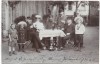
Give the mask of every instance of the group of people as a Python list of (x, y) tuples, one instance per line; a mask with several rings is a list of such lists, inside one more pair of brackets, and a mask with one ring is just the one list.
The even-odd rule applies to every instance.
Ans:
[[(39, 33), (41, 30), (45, 30), (47, 26), (46, 24), (41, 21), (42, 19), (43, 18), (39, 15), (35, 15), (35, 22), (33, 22), (33, 20), (29, 17), (25, 18), (27, 19), (23, 18), (19, 21), (21, 22), (19, 22), (16, 24), (11, 24), (10, 29), (8, 31), (9, 35), (9, 39), (8, 43), (9, 47), (9, 55), (11, 56), (12, 54), (16, 54), (16, 44), (18, 44), (18, 49), (19, 47), (18, 51), (22, 51), (25, 52), (25, 45), (27, 42), (31, 42), (33, 44), (32, 47), (33, 48), (37, 49), (36, 50), (36, 52), (40, 53), (40, 49), (43, 49), (45, 45), (45, 49), (49, 49), (50, 51), (51, 47), (55, 47), (59, 49), (57, 50), (62, 50), (65, 46), (66, 42), (68, 43), (72, 41), (74, 42), (74, 47), (76, 47), (78, 51), (81, 51), (81, 49), (83, 46), (83, 36), (85, 31), (85, 27), (83, 23), (83, 19), (80, 15), (79, 13), (77, 17), (75, 17), (74, 22), (73, 24), (73, 20), (71, 18), (67, 18), (67, 19), (64, 23), (64, 20), (59, 19), (58, 22), (54, 23), (54, 22), (51, 23), (52, 25), (48, 25), (51, 27), (52, 26), (52, 29), (56, 29), (55, 28), (62, 30), (65, 34), (67, 36), (63, 37), (59, 37), (58, 39), (58, 43), (56, 45), (57, 40), (56, 42), (57, 38), (55, 36), (54, 40), (54, 44), (51, 45), (50, 39), (49, 37), (45, 39), (45, 38), (41, 41), (39, 37)], [(59, 16), (62, 17), (64, 16)], [(44, 43), (45, 42), (47, 43)]]

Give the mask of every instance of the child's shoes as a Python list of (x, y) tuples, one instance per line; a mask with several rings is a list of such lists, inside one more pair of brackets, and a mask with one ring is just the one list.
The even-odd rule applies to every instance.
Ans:
[(16, 53), (17, 52), (13, 51), (13, 54), (16, 55)]
[(9, 52), (9, 56), (13, 55), (11, 54), (13, 53)]

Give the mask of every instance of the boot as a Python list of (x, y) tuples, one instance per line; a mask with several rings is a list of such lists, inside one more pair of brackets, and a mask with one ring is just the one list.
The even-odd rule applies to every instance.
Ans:
[(41, 52), (37, 49), (36, 48), (36, 52), (40, 53)]
[(16, 53), (17, 52), (13, 51), (13, 54), (16, 55)]
[(22, 52), (25, 52), (24, 47), (24, 45), (22, 45)]
[(9, 56), (12, 56), (11, 50), (9, 53)]

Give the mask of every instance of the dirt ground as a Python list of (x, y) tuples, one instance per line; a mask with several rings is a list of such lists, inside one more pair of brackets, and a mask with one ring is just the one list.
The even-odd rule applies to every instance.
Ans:
[(9, 56), (8, 53), (8, 48), (7, 39), (3, 39), (2, 44), (2, 63), (5, 64), (34, 64), (32, 63), (37, 64), (43, 63), (44, 64), (50, 63), (48, 64), (52, 63), (59, 64), (99, 64), (99, 27), (86, 27), (86, 31), (84, 37), (84, 45), (85, 49), (84, 47), (81, 52), (77, 51), (73, 51), (75, 50), (72, 48), (67, 48), (67, 46), (64, 50), (60, 51), (55, 51), (41, 50), (41, 53), (34, 52), (36, 51), (30, 48), (27, 48), (25, 53), (23, 52), (17, 52), (17, 55)]

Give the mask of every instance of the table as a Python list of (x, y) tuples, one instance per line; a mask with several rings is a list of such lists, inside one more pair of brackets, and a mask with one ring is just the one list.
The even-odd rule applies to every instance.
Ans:
[(65, 33), (61, 30), (56, 29), (52, 30), (53, 29), (49, 29), (47, 30), (43, 30), (39, 31), (39, 36), (41, 41), (44, 37), (50, 37), (52, 41), (53, 37), (64, 37), (65, 35)]

